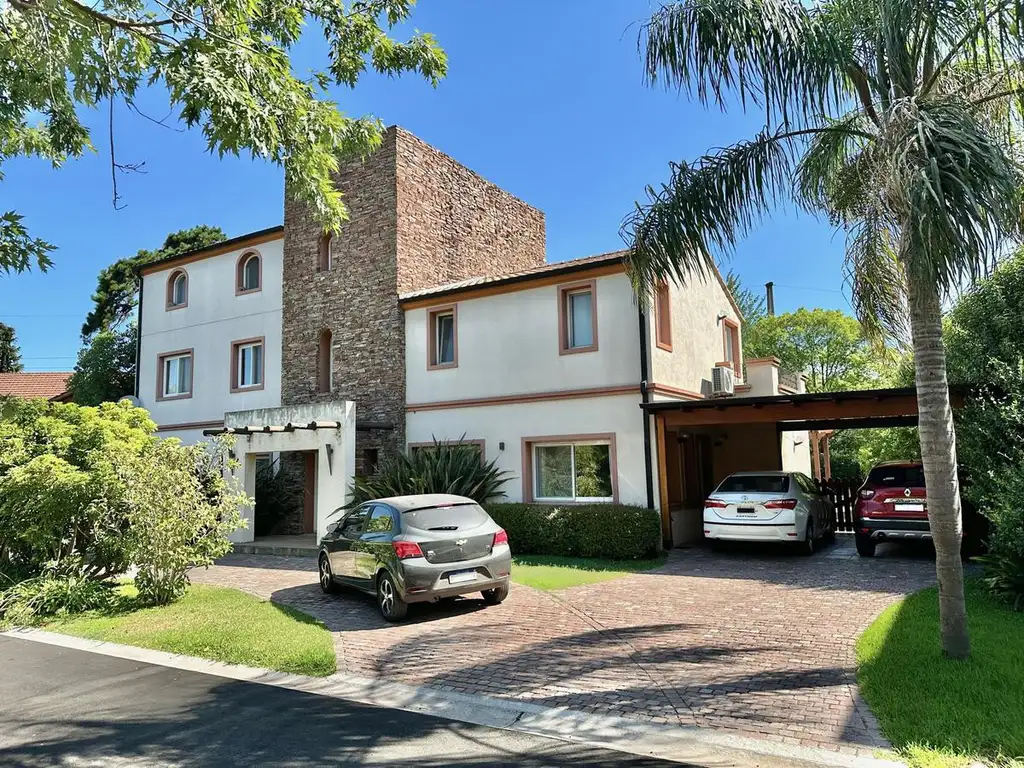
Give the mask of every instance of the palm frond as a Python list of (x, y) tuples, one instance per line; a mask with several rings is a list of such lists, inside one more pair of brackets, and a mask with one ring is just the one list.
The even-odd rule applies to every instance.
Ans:
[(847, 99), (846, 73), (852, 58), (842, 39), (831, 34), (834, 28), (820, 23), (818, 15), (797, 0), (688, 0), (664, 5), (643, 28), (640, 47), (645, 50), (645, 67), (648, 80), (693, 90), (703, 104), (713, 102), (724, 109), (729, 92), (736, 92), (744, 108), (748, 102), (765, 107), (767, 123), (788, 122), (792, 112), (809, 119), (832, 110)]
[(855, 218), (862, 211), (865, 199), (870, 194), (868, 188), (872, 181), (873, 160), (870, 151), (873, 140), (866, 133), (873, 128), (871, 121), (861, 112), (854, 112), (834, 121), (828, 121), (826, 125), (836, 130), (823, 131), (812, 136), (796, 170), (795, 183), (795, 197), (808, 212), (815, 216), (823, 211), (834, 225), (843, 225)]
[(787, 180), (793, 166), (792, 137), (783, 133), (765, 131), (750, 141), (740, 143), (705, 156), (694, 163), (680, 162), (671, 166), (671, 179), (659, 190), (647, 187), (648, 203), (639, 205), (623, 225), (622, 234), (630, 245), (627, 264), (637, 297), (643, 302), (659, 280), (670, 277), (682, 285), (694, 274), (705, 277), (714, 270), (714, 250), (728, 252), (773, 205), (780, 195), (788, 194)]
[(909, 337), (906, 305), (907, 297), (905, 274), (900, 262), (899, 246), (896, 235), (884, 216), (876, 208), (868, 211), (850, 231), (847, 238), (845, 272), (851, 288), (853, 307), (867, 337), (878, 344), (886, 337), (906, 341)]

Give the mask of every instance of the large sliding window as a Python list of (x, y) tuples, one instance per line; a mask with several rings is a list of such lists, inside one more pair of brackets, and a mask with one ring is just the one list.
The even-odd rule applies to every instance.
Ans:
[(614, 500), (612, 449), (610, 442), (568, 442), (564, 443), (533, 443), (533, 496), (536, 501), (610, 502)]

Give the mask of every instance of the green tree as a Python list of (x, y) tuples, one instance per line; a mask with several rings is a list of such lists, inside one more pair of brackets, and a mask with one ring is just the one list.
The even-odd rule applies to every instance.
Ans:
[(806, 374), (808, 391), (823, 392), (865, 388), (877, 382), (882, 362), (864, 335), (860, 323), (854, 318), (838, 310), (808, 309), (801, 308), (795, 312), (763, 317), (744, 328), (744, 353), (752, 358), (777, 357), (784, 369)]
[[(371, 117), (345, 117), (326, 95), (330, 85), (353, 87), (367, 67), (391, 76), (414, 72), (435, 85), (447, 72), (447, 58), (430, 34), (418, 32), (404, 42), (392, 38), (389, 31), (408, 20), (415, 0), (269, 0), (263, 3), (235, 3), (222, 0), (158, 0), (155, 4), (134, 0), (12, 0), (0, 7), (0, 164), (9, 157), (31, 156), (59, 164), (93, 149), (93, 139), (80, 117), (81, 108), (106, 107), (114, 203), (118, 173), (139, 167), (118, 157), (115, 150), (115, 101), (138, 113), (139, 89), (153, 83), (165, 88), (171, 108), (188, 127), (200, 127), (210, 152), (250, 156), (284, 166), (288, 194), (307, 204), (326, 230), (336, 231), (347, 213), (332, 178), (342, 155), (366, 155), (381, 144), (382, 123)], [(54, 246), (30, 235), (16, 211), (0, 214), (0, 271), (23, 271), (34, 263), (46, 270)], [(290, 53), (305, 31), (321, 34), (326, 43), (326, 62), (301, 79), (293, 71)]]
[(80, 350), (75, 368), (68, 382), (68, 388), (76, 405), (95, 406), (105, 402), (114, 402), (134, 393), (136, 369), (136, 328), (134, 323), (124, 330), (104, 330), (99, 332)]
[(749, 324), (754, 323), (766, 316), (766, 300), (763, 295), (746, 287), (737, 273), (731, 270), (726, 274), (726, 284), (736, 303), (742, 316), (744, 334)]
[(922, 455), (929, 492), (929, 518), (936, 550), (942, 650), (951, 657), (966, 658), (970, 651), (960, 555), (962, 528), (955, 442), (942, 335), (942, 300), (956, 287), (986, 273), (1006, 241), (1019, 233), (1022, 172), (1017, 150), (1024, 100), (1024, 20), (1020, 4), (1009, 0), (834, 0), (809, 5), (793, 0), (688, 0), (664, 4), (644, 27), (647, 76), (671, 87), (691, 89), (703, 104), (751, 106), (763, 111), (765, 127), (757, 136), (690, 162), (674, 163), (670, 180), (641, 203), (625, 226), (631, 247), (629, 266), (639, 296), (647, 297), (658, 280), (673, 276), (679, 282), (710, 269), (717, 251), (731, 248), (779, 202), (789, 198), (847, 232), (847, 262), (857, 314), (870, 334), (910, 337), (914, 351)]
[(84, 340), (98, 332), (111, 330), (125, 322), (133, 313), (137, 304), (138, 284), (138, 269), (150, 263), (215, 244), (226, 239), (225, 233), (218, 227), (199, 225), (189, 229), (181, 230), (168, 234), (162, 246), (155, 250), (141, 249), (133, 256), (120, 259), (102, 270), (98, 276), (97, 287), (92, 297), (94, 305), (83, 324), (81, 333)]
[(21, 359), (20, 350), (16, 342), (16, 334), (14, 328), (0, 322), (0, 373), (14, 373), (23, 371), (23, 366)]

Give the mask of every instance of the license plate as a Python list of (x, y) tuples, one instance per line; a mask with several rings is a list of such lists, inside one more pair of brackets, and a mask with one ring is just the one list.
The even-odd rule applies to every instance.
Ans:
[(751, 507), (737, 507), (737, 514), (742, 515), (756, 515), (756, 510)]
[(459, 571), (461, 572), (450, 573), (448, 579), (450, 584), (456, 584), (470, 582), (476, 580), (476, 571)]
[(896, 511), (911, 512), (921, 512), (925, 511), (925, 504), (909, 503), (898, 503), (894, 505)]

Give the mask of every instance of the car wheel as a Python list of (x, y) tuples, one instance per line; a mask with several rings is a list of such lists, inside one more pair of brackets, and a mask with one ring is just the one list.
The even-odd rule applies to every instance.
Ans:
[(318, 562), (319, 582), (320, 587), (324, 593), (336, 593), (338, 590), (338, 586), (334, 579), (329, 560), (326, 554), (321, 554)]
[(382, 616), (386, 621), (395, 622), (402, 620), (406, 616), (408, 609), (408, 604), (403, 600), (393, 579), (389, 573), (385, 571), (379, 577), (377, 585), (377, 601)]
[(857, 552), (862, 557), (874, 557), (876, 550), (876, 542), (868, 537), (857, 535), (855, 538)]
[(814, 554), (816, 546), (816, 533), (813, 520), (808, 520), (804, 541), (799, 543), (800, 553), (806, 556), (810, 556)]
[(491, 605), (497, 605), (503, 602), (507, 597), (509, 593), (509, 588), (507, 584), (491, 590), (486, 590), (481, 593), (486, 604)]

